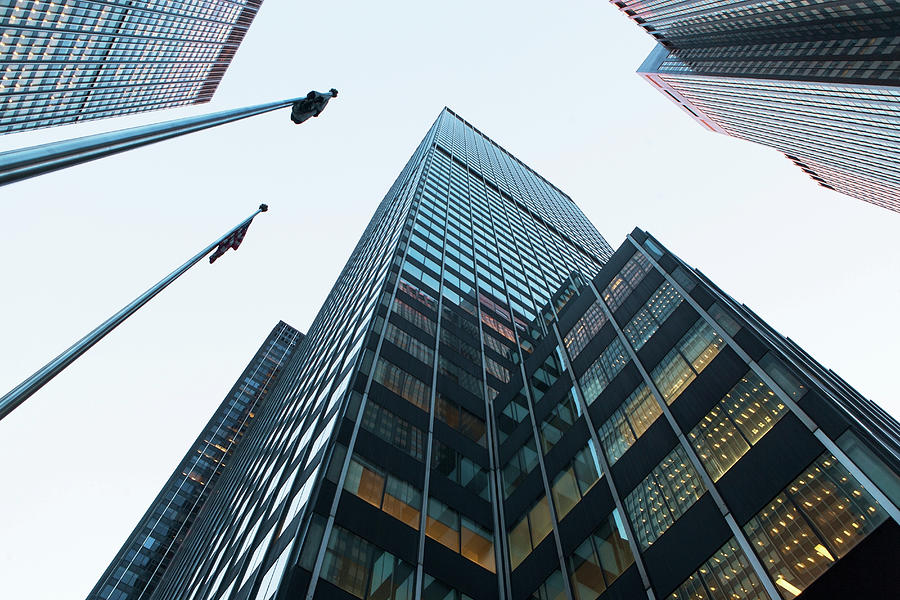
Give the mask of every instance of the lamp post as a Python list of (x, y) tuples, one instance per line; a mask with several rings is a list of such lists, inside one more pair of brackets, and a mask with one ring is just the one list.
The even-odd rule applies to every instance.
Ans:
[(205, 115), (196, 116), (66, 140), (0, 153), (0, 186), (5, 185), (86, 162), (169, 139), (286, 107), (292, 106), (291, 120), (297, 124), (321, 113), (330, 99), (337, 96), (337, 90), (333, 88), (325, 93), (311, 91), (307, 96), (217, 112)]

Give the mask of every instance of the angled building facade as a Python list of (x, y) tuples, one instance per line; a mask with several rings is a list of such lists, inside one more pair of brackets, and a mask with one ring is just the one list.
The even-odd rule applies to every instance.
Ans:
[(660, 43), (637, 72), (709, 130), (767, 145), (781, 151), (819, 185), (895, 211), (900, 211), (900, 29), (900, 2), (893, 0), (870, 3), (816, 0), (802, 3), (740, 2), (733, 1), (669, 3), (656, 0), (614, 0), (616, 5)]
[(227, 0), (171, 2), (152, 0), (129, 1), (65, 0), (44, 3), (36, 0), (11, 0), (0, 8), (0, 134), (210, 101), (263, 0)]
[(304, 335), (284, 322), (279, 322), (266, 339), (185, 456), (91, 592), (87, 600), (136, 600), (149, 598), (207, 499), (216, 482), (226, 468), (232, 454), (279, 379), (286, 364), (303, 340)]
[[(615, 254), (568, 197), (446, 108), (382, 201), (295, 357), (241, 444), (154, 592), (153, 599), (226, 600), (314, 599), (379, 600), (786, 598), (839, 584), (884, 583), (866, 571), (898, 545), (898, 424), (637, 229)], [(799, 526), (784, 533), (802, 539), (786, 554), (781, 547), (787, 537), (767, 536), (778, 518)]]

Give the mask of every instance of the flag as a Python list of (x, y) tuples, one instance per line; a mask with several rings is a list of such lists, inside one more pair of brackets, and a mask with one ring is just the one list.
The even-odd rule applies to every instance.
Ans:
[(234, 231), (223, 240), (209, 257), (209, 262), (212, 263), (217, 259), (226, 253), (229, 248), (236, 250), (238, 249), (252, 221), (252, 219)]

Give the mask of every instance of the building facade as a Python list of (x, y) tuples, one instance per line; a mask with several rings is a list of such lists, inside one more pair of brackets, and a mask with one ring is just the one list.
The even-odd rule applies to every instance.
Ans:
[(156, 0), (125, 1), (69, 0), (42, 2), (38, 0), (11, 0), (0, 7), (0, 134), (210, 101), (263, 0), (187, 0), (175, 2)]
[[(569, 198), (447, 108), (429, 131), (379, 207), (287, 370), (230, 463), (153, 595), (153, 599), (240, 599), (443, 600), (597, 598), (792, 598), (795, 590), (810, 590), (874, 553), (897, 548), (897, 423), (765, 326), (638, 230), (615, 254)], [(788, 556), (766, 536), (774, 518), (809, 524)], [(742, 436), (720, 452), (720, 437)], [(730, 397), (741, 414), (729, 412)]]
[(187, 533), (253, 419), (278, 381), (286, 364), (303, 340), (304, 335), (284, 322), (279, 322), (268, 336), (194, 443), (91, 592), (87, 600), (136, 600), (149, 598), (174, 554), (184, 540)]
[(800, 3), (722, 0), (710, 3), (693, 0), (677, 3), (654, 0), (614, 0), (614, 4), (660, 43), (637, 72), (709, 130), (771, 146), (787, 156), (821, 186), (896, 211), (900, 211), (900, 35), (900, 3), (896, 0), (862, 3), (845, 0), (812, 0)]

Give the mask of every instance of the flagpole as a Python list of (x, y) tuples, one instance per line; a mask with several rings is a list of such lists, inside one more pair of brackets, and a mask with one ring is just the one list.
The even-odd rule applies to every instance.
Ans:
[(267, 205), (261, 204), (259, 208), (249, 217), (223, 235), (116, 313), (103, 323), (1, 398), (0, 399), (0, 421), (17, 407), (109, 333), (194, 265), (208, 255), (235, 232), (246, 226), (260, 213), (268, 210)]
[[(245, 107), (230, 109), (214, 113), (189, 117), (34, 146), (0, 153), (0, 186), (5, 185), (151, 144), (287, 107), (292, 106), (292, 120), (298, 124), (313, 116), (317, 116), (330, 99), (337, 96), (337, 90), (333, 89), (326, 93), (310, 92), (307, 96)], [(315, 108), (302, 120), (294, 120), (294, 111), (307, 109), (311, 106)]]

